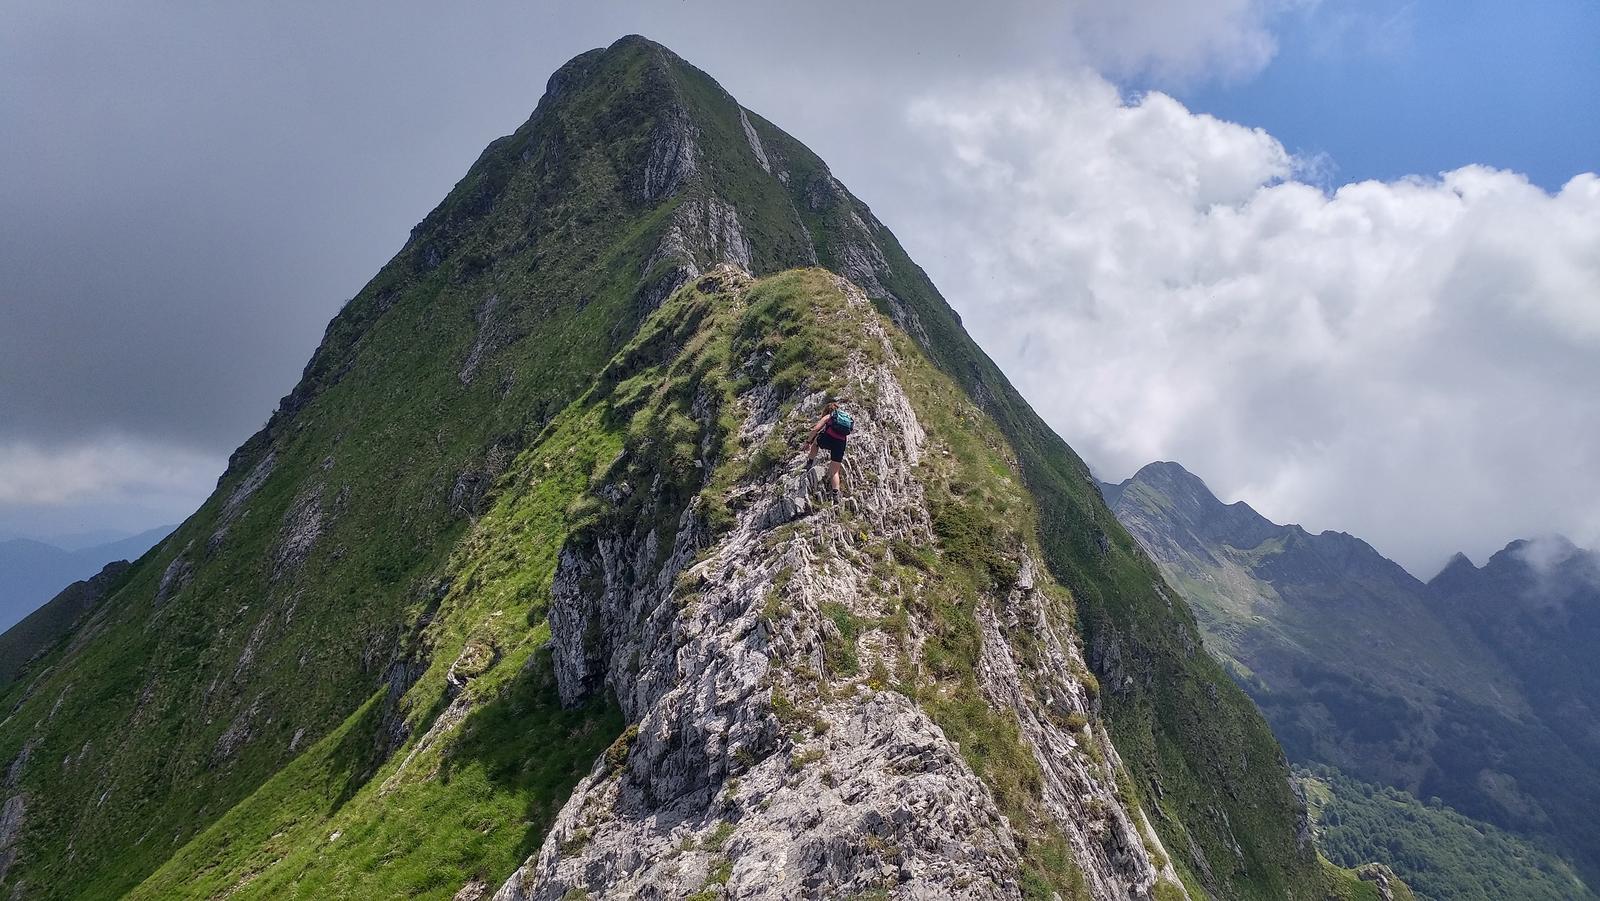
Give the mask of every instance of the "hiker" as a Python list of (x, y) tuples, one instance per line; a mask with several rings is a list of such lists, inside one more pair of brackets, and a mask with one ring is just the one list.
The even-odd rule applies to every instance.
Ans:
[(812, 427), (808, 438), (806, 468), (810, 468), (820, 448), (829, 451), (830, 459), (827, 474), (834, 500), (838, 499), (841, 488), (842, 461), (846, 450), (847, 438), (853, 429), (853, 418), (834, 401), (826, 405), (822, 416)]

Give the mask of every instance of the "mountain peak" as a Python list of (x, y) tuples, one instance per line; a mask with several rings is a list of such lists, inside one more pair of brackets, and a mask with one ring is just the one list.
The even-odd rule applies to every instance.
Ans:
[(1156, 481), (1164, 481), (1189, 485), (1195, 489), (1210, 494), (1209, 489), (1200, 478), (1175, 461), (1154, 461), (1143, 466), (1132, 476), (1133, 480), (1149, 482)]
[[(1240, 548), (1251, 548), (1284, 529), (1261, 516), (1244, 501), (1223, 504), (1201, 479), (1176, 462), (1158, 461), (1143, 466), (1131, 477), (1107, 493), (1108, 503), (1125, 524), (1137, 516), (1136, 509), (1143, 508), (1181, 525), (1182, 529), (1192, 533), (1194, 547), (1211, 543), (1224, 543)], [(1152, 538), (1155, 532), (1141, 533), (1141, 538)]]
[(1430, 584), (1439, 579), (1452, 579), (1467, 573), (1475, 572), (1479, 569), (1466, 554), (1459, 551), (1452, 555), (1445, 565), (1429, 582)]
[(1159, 490), (1172, 500), (1186, 502), (1202, 508), (1212, 508), (1233, 510), (1252, 515), (1257, 515), (1253, 508), (1243, 501), (1225, 503), (1220, 500), (1201, 477), (1191, 472), (1177, 462), (1167, 461), (1155, 461), (1142, 467), (1123, 485), (1134, 484), (1148, 486)]
[(1579, 546), (1564, 535), (1552, 533), (1529, 538), (1513, 540), (1491, 558), (1492, 563), (1496, 557), (1504, 555), (1511, 556), (1536, 569), (1545, 569), (1586, 553), (1585, 549)]
[(1202, 479), (1187, 470), (1176, 462), (1157, 461), (1144, 465), (1118, 487), (1125, 495), (1131, 489), (1140, 489), (1157, 494), (1164, 502), (1196, 512), (1220, 509), (1224, 506)]

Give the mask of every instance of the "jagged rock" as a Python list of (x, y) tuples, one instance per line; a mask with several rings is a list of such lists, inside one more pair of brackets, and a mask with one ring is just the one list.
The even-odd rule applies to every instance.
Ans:
[(480, 466), (461, 472), (452, 484), (449, 496), (450, 509), (454, 515), (472, 517), (480, 515), (485, 509), (489, 500), (490, 491), (495, 481), (505, 470), (513, 455), (511, 449), (503, 444), (498, 443), (491, 447)]
[(23, 745), (16, 756), (7, 767), (4, 786), (8, 789), (15, 789), (20, 785), (21, 779), (38, 741), (37, 737), (30, 737)]
[[(983, 629), (982, 660), (979, 673), (984, 694), (1000, 709), (1015, 711), (1023, 735), (1043, 775), (1044, 802), (1072, 844), (1093, 898), (1139, 897), (1151, 889), (1159, 874), (1144, 846), (1160, 847), (1159, 839), (1138, 810), (1131, 816), (1117, 797), (1115, 773), (1122, 766), (1116, 749), (1100, 731), (1091, 729), (1092, 703), (1082, 681), (1071, 674), (1088, 671), (1076, 647), (1062, 638), (1045, 606), (1046, 599), (1033, 589), (1035, 566), (1025, 555), (1016, 583), (1003, 610), (985, 607), (978, 612)], [(1006, 634), (1031, 634), (1037, 660), (1019, 664)], [(1081, 742), (1094, 744), (1102, 766), (1083, 754), (1070, 752)], [(1081, 734), (1075, 738), (1062, 723), (1082, 721)], [(1174, 884), (1179, 877), (1169, 866), (1161, 874)], [(1033, 670), (1033, 680), (1022, 678), (1021, 665)]]
[(646, 263), (645, 270), (650, 271), (663, 264), (670, 263), (683, 267), (692, 279), (704, 270), (720, 263), (730, 263), (745, 271), (751, 266), (751, 248), (741, 226), (736, 207), (713, 194), (703, 199), (685, 199), (678, 207), (654, 254)]
[(447, 672), (446, 681), (452, 693), (459, 693), (470, 680), (491, 668), (500, 656), (499, 649), (490, 642), (474, 639), (467, 643)]
[[(831, 174), (822, 171), (808, 182), (804, 194), (807, 205), (814, 213), (833, 208), (843, 219), (832, 242), (839, 272), (860, 287), (868, 297), (882, 302), (887, 306), (893, 322), (926, 347), (930, 341), (928, 333), (916, 312), (884, 284), (881, 277), (890, 274), (891, 268), (874, 237), (882, 227), (869, 212), (864, 220), (855, 200)], [(981, 406), (989, 407), (979, 398)]]
[[(476, 699), (465, 691), (470, 681), (490, 669), (499, 659), (501, 650), (490, 642), (475, 639), (468, 642), (446, 672), (446, 708), (435, 717), (428, 730), (413, 747), (380, 789), (381, 794), (393, 793), (418, 757), (430, 750), (462, 724), (476, 703)], [(397, 663), (390, 670), (389, 681), (390, 689), (385, 705), (386, 732), (390, 735), (388, 752), (398, 748), (408, 736), (407, 726), (398, 709), (399, 699), (426, 667), (419, 664)]]
[(1396, 897), (1394, 885), (1399, 882), (1398, 878), (1386, 865), (1375, 863), (1367, 863), (1356, 868), (1357, 876), (1363, 881), (1373, 883), (1382, 901), (1395, 901)]
[(697, 127), (689, 113), (680, 104), (673, 104), (662, 111), (654, 133), (651, 138), (644, 169), (641, 175), (640, 194), (643, 201), (655, 201), (673, 194), (698, 170), (699, 149), (696, 142)]
[[(206, 545), (207, 555), (214, 554), (225, 542), (230, 526), (246, 512), (246, 503), (265, 483), (277, 466), (277, 453), (268, 449), (257, 461), (229, 494)], [(235, 460), (230, 460), (230, 472), (234, 469)]]
[(305, 562), (325, 526), (322, 498), (323, 486), (314, 482), (299, 493), (284, 516), (282, 529), (274, 549), (270, 566), (271, 578), (276, 581), (292, 574)]
[(4, 879), (16, 857), (18, 841), (25, 821), (26, 805), (26, 795), (20, 789), (22, 778), (38, 741), (37, 737), (29, 737), (7, 768), (4, 786), (6, 790), (12, 792), (0, 808), (0, 881)]
[(254, 736), (255, 721), (261, 712), (261, 697), (258, 696), (246, 707), (240, 711), (216, 741), (213, 750), (213, 759), (219, 762), (234, 757), (242, 746)]
[(491, 292), (480, 304), (474, 314), (477, 332), (469, 352), (458, 373), (458, 378), (463, 385), (470, 385), (484, 358), (508, 342), (512, 336), (505, 317), (494, 315), (501, 302), (499, 292)]
[(187, 549), (171, 560), (161, 576), (154, 600), (156, 606), (162, 605), (188, 583), (193, 573), (193, 565), (187, 556)]
[(235, 514), (254, 493), (259, 490), (276, 467), (277, 457), (275, 451), (267, 451), (257, 462), (229, 495), (224, 504), (224, 516)]
[(747, 111), (743, 107), (739, 107), (739, 116), (741, 125), (749, 145), (763, 171), (771, 175), (772, 167), (760, 138), (749, 119)]
[(17, 851), (17, 842), (23, 827), (26, 811), (26, 800), (24, 794), (18, 793), (7, 798), (0, 810), (0, 880), (4, 879), (16, 857)]

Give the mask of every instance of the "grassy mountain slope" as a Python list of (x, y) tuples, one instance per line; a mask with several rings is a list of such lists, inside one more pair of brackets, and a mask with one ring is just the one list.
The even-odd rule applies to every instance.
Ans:
[[(1394, 786), (1421, 797), (1436, 796), (1465, 815), (1517, 832), (1571, 857), (1589, 876), (1593, 866), (1593, 786), (1600, 785), (1592, 758), (1551, 726), (1550, 712), (1572, 706), (1551, 704), (1530, 687), (1549, 661), (1527, 646), (1518, 654), (1504, 653), (1507, 630), (1474, 622), (1466, 610), (1506, 610), (1499, 598), (1523, 596), (1523, 587), (1505, 585), (1478, 602), (1451, 603), (1357, 538), (1332, 531), (1318, 535), (1268, 522), (1242, 502), (1224, 506), (1197, 478), (1175, 464), (1150, 464), (1123, 484), (1104, 489), (1113, 508), (1197, 610), (1209, 647), (1260, 705), (1293, 762), (1333, 766), (1365, 782)], [(1450, 578), (1475, 585), (1490, 581), (1456, 565)], [(1569, 651), (1555, 658), (1576, 661)]]
[(100, 571), (86, 579), (76, 580), (0, 635), (0, 686), (5, 685), (33, 659), (51, 648), (65, 636), (109, 594), (114, 591), (131, 565), (125, 559), (104, 565)]
[[(725, 259), (763, 273), (817, 262), (855, 280), (997, 426), (1036, 508), (1041, 556), (1076, 602), (1112, 735), (1134, 778), (1127, 789), (1146, 806), (1185, 880), (1223, 897), (1315, 897), (1331, 880), (1304, 836), (1281, 754), (1257, 713), (1200, 647), (1194, 618), (1104, 506), (1084, 465), (1025, 405), (891, 235), (805, 148), (658, 45), (633, 37), (564, 65), (526, 125), (492, 144), (389, 264), (334, 319), (301, 380), (263, 429), (236, 452), (215, 493), (74, 634), (5, 691), (0, 753), (12, 760), (0, 864), (6, 884), (38, 897), (109, 897), (149, 882), (151, 895), (191, 878), (215, 890), (240, 883), (306, 891), (355, 885), (398, 859), (387, 886), (425, 893), (528, 852), (572, 782), (622, 725), (604, 701), (569, 712), (552, 708), (539, 627), (552, 555), (594, 468), (607, 461), (622, 433), (585, 420), (580, 400), (645, 319), (687, 277)], [(448, 755), (426, 737), (466, 692), (485, 692), (462, 734)], [(530, 495), (495, 489), (532, 468), (542, 487)], [(290, 863), (259, 874), (258, 862), (279, 854)]]
[(499, 481), (506, 488), (454, 550), (423, 638), (430, 649), (430, 666), (400, 699), (411, 737), (389, 754), (380, 753), (387, 688), (380, 688), (341, 724), (182, 848), (132, 893), (133, 898), (211, 897), (224, 892), (243, 897), (448, 897), (474, 878), (499, 881), (536, 847), (574, 784), (624, 728), (619, 711), (603, 700), (570, 710), (562, 709), (551, 668), (545, 610), (557, 551), (566, 539), (594, 474), (616, 457), (622, 438), (594, 405), (575, 405), (557, 416), (531, 447), (519, 455)]

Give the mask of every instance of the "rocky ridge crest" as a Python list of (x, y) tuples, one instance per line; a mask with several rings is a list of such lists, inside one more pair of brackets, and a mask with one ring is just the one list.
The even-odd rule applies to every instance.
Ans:
[[(1031, 827), (1011, 823), (959, 749), (916, 701), (884, 683), (916, 679), (929, 624), (912, 615), (898, 632), (884, 625), (898, 597), (925, 590), (915, 573), (872, 558), (898, 543), (930, 548), (938, 543), (920, 469), (931, 445), (897, 374), (903, 363), (861, 288), (830, 275), (841, 308), (817, 310), (836, 334), (849, 323), (880, 350), (876, 362), (857, 348), (848, 355), (840, 388), (859, 424), (847, 461), (851, 494), (838, 506), (817, 500), (824, 466), (795, 471), (789, 458), (773, 481), (765, 474), (729, 486), (729, 500), (740, 507), (734, 527), (703, 546), (693, 510), (686, 510), (669, 551), (654, 528), (602, 535), (560, 556), (550, 617), (557, 677), (569, 702), (601, 689), (615, 693), (632, 727), (575, 790), (537, 855), (501, 888), (496, 901), (559, 899), (586, 890), (604, 897), (673, 898), (722, 884), (730, 897), (774, 899), (891, 890), (896, 898), (1018, 898)], [(972, 599), (982, 629), (978, 679), (985, 701), (1018, 717), (1021, 739), (1039, 772), (1039, 810), (1061, 829), (1092, 898), (1145, 898), (1161, 875), (1180, 893), (1176, 875), (1151, 861), (1160, 840), (1118, 794), (1119, 759), (1096, 725), (1092, 699), (1075, 673), (1087, 673), (1074, 635), (1041, 585), (1046, 579), (1024, 546), (1013, 585)], [(749, 457), (773, 438), (787, 444), (821, 409), (821, 391), (784, 405), (770, 384), (757, 384), (740, 396), (739, 442)], [(698, 283), (738, 305), (750, 279), (724, 265)], [(1012, 646), (1025, 633), (1040, 644), (1032, 662)], [(847, 637), (826, 611), (864, 626)], [(848, 641), (842, 656), (828, 646)]]

